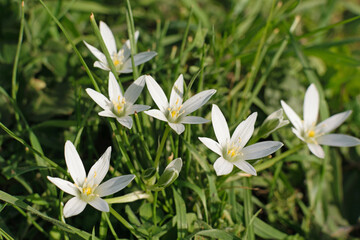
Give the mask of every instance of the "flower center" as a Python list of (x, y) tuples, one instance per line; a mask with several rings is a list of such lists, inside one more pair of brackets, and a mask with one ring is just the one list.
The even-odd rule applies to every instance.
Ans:
[(92, 188), (90, 187), (86, 187), (82, 189), (83, 194), (86, 194), (88, 197), (92, 192)]
[(176, 121), (184, 112), (185, 111), (181, 110), (183, 106), (184, 105), (179, 105), (178, 107), (179, 100), (178, 98), (174, 106), (168, 108), (169, 114), (170, 122), (176, 122)]
[(232, 162), (239, 160), (243, 155), (242, 151), (241, 153), (242, 147), (240, 145), (241, 140), (239, 137), (239, 141), (236, 143), (231, 143), (226, 149), (224, 158), (229, 161)]
[(118, 99), (112, 100), (113, 108), (113, 113), (118, 116), (122, 116), (124, 112), (125, 108), (126, 101), (125, 97), (121, 97), (120, 95), (116, 98)]
[(93, 179), (90, 179), (90, 181), (86, 178), (82, 187), (80, 187), (76, 184), (74, 184), (80, 192), (80, 196), (79, 196), (82, 200), (87, 202), (91, 201), (96, 197), (99, 195), (94, 193), (98, 185), (99, 184), (94, 184), (93, 180), (95, 179), (96, 174), (95, 172)]
[(124, 54), (123, 56), (124, 51), (122, 48), (119, 53), (120, 54), (115, 53), (112, 58), (114, 64), (117, 71), (121, 70), (122, 66), (124, 62)]
[(308, 137), (312, 137), (311, 138), (315, 136), (315, 132), (312, 130), (311, 129), (308, 133)]

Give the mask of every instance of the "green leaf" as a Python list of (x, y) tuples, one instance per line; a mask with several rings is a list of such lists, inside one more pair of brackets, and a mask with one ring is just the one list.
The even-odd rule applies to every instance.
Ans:
[(215, 238), (223, 240), (240, 240), (240, 238), (238, 238), (235, 236), (226, 232), (227, 231), (215, 229), (210, 229), (212, 230), (205, 230), (197, 232), (195, 235), (199, 236), (203, 236), (208, 237)]
[[(73, 234), (78, 236), (84, 239), (88, 239), (91, 238), (91, 234), (71, 226), (71, 225), (66, 224), (59, 221), (44, 214), (23, 202), (20, 199), (10, 195), (7, 193), (0, 190), (0, 198), (1, 200), (16, 206), (30, 212), (30, 213), (35, 214), (47, 221), (58, 227), (62, 230), (69, 233), (69, 234)], [(99, 238), (94, 238), (97, 239)]]
[(178, 239), (182, 239), (185, 237), (187, 230), (187, 225), (186, 210), (186, 206), (184, 201), (178, 192), (173, 188), (173, 192), (176, 210), (176, 216), (178, 235)]

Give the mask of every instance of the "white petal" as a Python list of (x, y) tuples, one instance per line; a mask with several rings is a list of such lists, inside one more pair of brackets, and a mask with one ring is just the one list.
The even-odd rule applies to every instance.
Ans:
[(307, 143), (307, 145), (310, 151), (316, 156), (320, 158), (324, 158), (325, 156), (325, 154), (321, 146), (317, 144)]
[(169, 121), (169, 125), (179, 136), (183, 131), (184, 133), (185, 127), (183, 124), (179, 123), (170, 123)]
[(105, 55), (100, 51), (96, 48), (84, 41), (83, 41), (86, 46), (90, 51), (99, 61), (103, 63), (107, 63)]
[(265, 141), (263, 142), (255, 143), (255, 144), (248, 146), (242, 149), (243, 156), (244, 160), (249, 160), (261, 158), (269, 155), (273, 153), (279, 149), (283, 146), (283, 143), (275, 141)]
[(340, 147), (351, 147), (355, 146), (360, 145), (360, 139), (356, 138), (352, 136), (341, 134), (327, 134), (329, 135), (324, 135), (317, 138), (318, 143), (324, 145)]
[(109, 207), (108, 203), (104, 200), (98, 197), (97, 197), (92, 201), (88, 202), (91, 206), (100, 211), (105, 212), (109, 212)]
[(300, 140), (305, 141), (303, 137), (302, 137), (300, 132), (295, 128), (291, 128), (293, 133), (297, 136)]
[(111, 72), (109, 72), (108, 90), (109, 97), (110, 101), (117, 100), (119, 95), (120, 96), (123, 97), (123, 95), (121, 91), (120, 87), (113, 73)]
[(215, 162), (213, 166), (217, 175), (218, 176), (222, 175), (226, 175), (230, 173), (231, 172), (233, 168), (233, 164), (221, 157), (219, 157)]
[(184, 79), (183, 81), (183, 76), (181, 73), (180, 75), (174, 84), (172, 89), (169, 102), (169, 106), (173, 107), (174, 106), (176, 105), (179, 106), (182, 104), (183, 100), (183, 85)]
[(108, 109), (111, 104), (109, 100), (102, 94), (92, 89), (88, 88), (87, 87), (86, 91), (89, 96), (102, 108), (105, 110)]
[(66, 141), (64, 153), (65, 153), (65, 159), (68, 170), (71, 176), (74, 181), (78, 186), (82, 186), (84, 181), (86, 177), (86, 173), (82, 162), (74, 145), (70, 141)]
[(106, 71), (110, 71), (110, 68), (104, 63), (97, 61), (95, 61), (93, 66), (104, 70)]
[(125, 116), (123, 117), (117, 117), (117, 121), (122, 125), (129, 129), (131, 129), (133, 124), (133, 119), (129, 116)]
[(63, 213), (65, 218), (70, 217), (76, 215), (80, 213), (84, 210), (86, 206), (86, 202), (83, 201), (76, 197), (73, 197), (66, 203), (63, 209)]
[(110, 56), (112, 56), (117, 53), (115, 39), (112, 32), (106, 23), (100, 21), (100, 27), (99, 25), (100, 32)]
[(212, 123), (215, 134), (220, 145), (223, 145), (227, 144), (230, 139), (230, 135), (228, 126), (225, 118), (221, 111), (217, 105), (213, 104), (212, 107)]
[(129, 104), (133, 105), (136, 101), (140, 95), (145, 85), (145, 75), (141, 76), (129, 86), (124, 95), (125, 99), (127, 104)]
[(149, 109), (152, 107), (145, 105), (140, 105), (136, 104), (131, 106), (127, 109), (126, 108), (126, 112), (129, 116), (129, 114), (134, 114), (136, 112), (138, 113)]
[(59, 188), (63, 191), (74, 196), (77, 196), (79, 192), (79, 191), (75, 186), (74, 184), (68, 181), (64, 180), (60, 178), (56, 178), (48, 176), (47, 177), (49, 181), (50, 181)]
[(240, 123), (235, 130), (231, 138), (231, 142), (235, 144), (241, 148), (244, 147), (251, 137), (254, 131), (254, 127), (257, 116), (257, 112), (254, 112), (245, 120)]
[(99, 159), (91, 168), (88, 174), (87, 181), (93, 185), (99, 185), (102, 181), (106, 175), (109, 169), (110, 163), (111, 151), (111, 147), (108, 147), (106, 151), (104, 153)]
[(285, 113), (290, 121), (297, 130), (301, 132), (303, 128), (303, 125), (301, 120), (297, 114), (296, 114), (292, 108), (288, 106), (285, 102), (281, 100), (281, 104), (285, 112)]
[[(134, 56), (134, 62), (135, 66), (137, 66), (146, 62), (150, 60), (157, 55), (157, 53), (153, 51), (148, 51), (150, 52), (142, 52), (135, 55)], [(123, 70), (128, 69), (132, 69), (132, 63), (131, 58), (128, 58), (125, 62), (123, 68)]]
[(207, 123), (210, 121), (206, 119), (201, 117), (193, 116), (187, 116), (181, 119), (181, 123), (188, 124), (200, 124)]
[(173, 169), (178, 173), (181, 171), (183, 164), (182, 160), (181, 158), (177, 158), (175, 159), (168, 164), (164, 170), (164, 172), (168, 169), (172, 168)]
[(185, 115), (187, 115), (193, 112), (198, 109), (206, 103), (208, 102), (212, 95), (216, 93), (216, 90), (212, 89), (208, 90), (206, 90), (199, 93), (191, 97), (191, 98), (184, 102), (182, 110), (183, 110)]
[(222, 154), (222, 149), (220, 145), (215, 141), (209, 138), (203, 137), (199, 137), (199, 140), (207, 147), (214, 152), (221, 156)]
[[(134, 35), (135, 44), (136, 43), (137, 43), (139, 35), (139, 31), (136, 31)], [(125, 44), (123, 45), (126, 45), (128, 49), (131, 49), (130, 40), (126, 40)]]
[(233, 163), (236, 167), (237, 167), (245, 172), (255, 176), (257, 175), (256, 171), (253, 166), (244, 160), (239, 160)]
[(150, 94), (151, 95), (153, 100), (162, 112), (166, 112), (167, 109), (169, 105), (168, 106), (168, 101), (166, 96), (164, 92), (159, 85), (152, 77), (147, 75), (145, 78), (146, 80), (146, 84)]
[(338, 127), (349, 117), (352, 112), (351, 110), (336, 114), (323, 121), (316, 126), (316, 132), (318, 133), (322, 133), (322, 134), (330, 132)]
[(167, 118), (165, 117), (164, 113), (159, 110), (155, 109), (150, 109), (152, 110), (145, 111), (144, 113), (150, 116), (166, 122), (168, 122)]
[(100, 116), (106, 117), (117, 118), (117, 117), (112, 111), (108, 110), (105, 110), (98, 113), (99, 117)]
[(98, 186), (95, 190), (95, 194), (98, 194), (99, 196), (100, 197), (107, 196), (115, 193), (121, 190), (127, 186), (135, 177), (135, 175), (129, 174), (130, 175), (125, 175), (113, 178), (112, 178)]
[(319, 94), (314, 84), (311, 84), (307, 90), (305, 95), (304, 102), (303, 111), (304, 119), (304, 123), (306, 127), (306, 129), (310, 129), (311, 127), (316, 125), (318, 115), (319, 111)]

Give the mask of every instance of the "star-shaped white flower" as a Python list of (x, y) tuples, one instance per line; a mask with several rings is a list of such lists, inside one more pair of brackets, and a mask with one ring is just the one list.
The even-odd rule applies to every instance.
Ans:
[(200, 141), (211, 150), (221, 156), (214, 162), (214, 168), (218, 176), (229, 174), (233, 169), (234, 165), (240, 169), (252, 175), (257, 175), (256, 171), (251, 164), (249, 164), (246, 160), (258, 159), (269, 155), (276, 151), (284, 145), (280, 142), (276, 141), (264, 141), (245, 147), (244, 147), (251, 137), (254, 131), (254, 127), (257, 116), (256, 112), (252, 114), (245, 120), (240, 123), (235, 130), (231, 138), (229, 129), (225, 118), (218, 106), (213, 104), (212, 111), (212, 125), (218, 142), (206, 137), (199, 137)]
[(101, 184), (100, 184), (108, 171), (110, 162), (111, 151), (111, 147), (108, 147), (104, 154), (100, 158), (91, 168), (87, 176), (82, 162), (73, 144), (69, 140), (65, 144), (65, 159), (68, 170), (74, 182), (74, 183), (58, 178), (47, 176), (48, 179), (59, 188), (65, 192), (74, 196), (65, 205), (63, 211), (64, 217), (70, 217), (78, 214), (82, 212), (86, 206), (87, 203), (100, 211), (109, 212), (109, 206), (107, 202), (101, 198), (115, 193), (121, 190), (129, 184), (135, 177), (133, 174), (125, 175), (113, 178)]
[(350, 115), (352, 111), (347, 111), (336, 114), (318, 124), (317, 121), (319, 110), (319, 94), (314, 84), (311, 84), (307, 90), (304, 99), (303, 114), (304, 120), (301, 120), (294, 110), (283, 101), (280, 102), (287, 116), (294, 127), (292, 130), (297, 137), (306, 143), (311, 152), (319, 158), (324, 158), (325, 154), (322, 147), (318, 144), (341, 147), (348, 147), (355, 146), (360, 144), (360, 139), (350, 136), (342, 134), (327, 134), (341, 125)]
[[(130, 49), (130, 42), (128, 39), (118, 52), (117, 51), (115, 39), (109, 27), (104, 22), (100, 21), (100, 25), (99, 29), (102, 37), (113, 62), (118, 73), (129, 73), (133, 72), (131, 59), (130, 54), (131, 54)], [(100, 51), (96, 48), (84, 41), (84, 42), (87, 47), (98, 60), (94, 63), (94, 67), (97, 67), (110, 72), (110, 66), (109, 66), (105, 55)], [(134, 55), (134, 60), (135, 66), (137, 66), (148, 61), (157, 55), (157, 53), (153, 51), (146, 52), (142, 52)], [(137, 30), (135, 33), (135, 44), (139, 36), (139, 32)]]
[(177, 134), (181, 134), (185, 129), (184, 124), (200, 124), (210, 122), (202, 117), (191, 116), (187, 116), (198, 109), (205, 104), (216, 91), (215, 89), (207, 90), (203, 91), (193, 96), (183, 103), (183, 75), (181, 74), (176, 81), (172, 89), (169, 102), (164, 92), (156, 81), (150, 76), (145, 76), (146, 84), (152, 98), (160, 110), (153, 109), (144, 112), (151, 116), (160, 120), (168, 122), (170, 126)]
[(123, 94), (118, 83), (115, 78), (111, 71), (109, 73), (109, 77), (108, 88), (109, 100), (102, 94), (92, 89), (88, 88), (86, 90), (87, 94), (104, 110), (98, 113), (100, 116), (116, 118), (119, 123), (128, 128), (131, 129), (133, 122), (132, 118), (128, 115), (147, 110), (151, 106), (134, 104), (138, 98), (145, 84), (145, 76), (141, 76), (129, 86), (124, 95)]

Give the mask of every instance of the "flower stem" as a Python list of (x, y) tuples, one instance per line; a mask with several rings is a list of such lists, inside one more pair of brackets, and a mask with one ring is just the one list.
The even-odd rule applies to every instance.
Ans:
[(254, 231), (253, 226), (250, 222), (250, 220), (252, 217), (253, 210), (252, 205), (251, 183), (249, 177), (246, 177), (244, 180), (244, 186), (247, 187), (243, 190), (245, 191), (244, 196), (244, 212), (245, 218), (246, 234), (247, 238), (245, 239), (251, 239), (251, 240), (255, 238), (254, 235)]
[(255, 167), (256, 171), (258, 172), (266, 169), (269, 168), (279, 161), (292, 154), (296, 152), (302, 148), (303, 146), (302, 142), (301, 144), (300, 144), (296, 146), (291, 149), (288, 150), (280, 155), (275, 157), (270, 160), (264, 162), (256, 166)]
[(111, 207), (109, 207), (110, 209), (110, 213), (126, 227), (133, 235), (138, 236), (136, 233), (136, 231), (134, 227), (128, 222), (117, 212)]
[(153, 160), (150, 153), (149, 148), (146, 141), (144, 140), (144, 136), (142, 132), (142, 129), (139, 117), (137, 113), (134, 114), (137, 128), (141, 143), (144, 147), (145, 153), (148, 159), (152, 164), (153, 162)]
[(157, 201), (158, 195), (158, 191), (155, 191), (154, 195), (153, 210), (153, 222), (155, 226), (157, 226), (157, 222), (156, 217), (157, 219), (156, 212)]
[(156, 169), (158, 170), (159, 168), (159, 163), (160, 157), (162, 152), (168, 135), (170, 130), (170, 127), (167, 125), (161, 141), (160, 144), (159, 148), (158, 146), (157, 154), (155, 160), (155, 164), (154, 164)]

